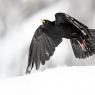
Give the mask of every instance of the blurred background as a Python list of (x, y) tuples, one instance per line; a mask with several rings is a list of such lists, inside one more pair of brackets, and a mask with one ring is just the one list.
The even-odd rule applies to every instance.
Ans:
[[(37, 28), (41, 23), (41, 19), (48, 19), (52, 21), (56, 19), (55, 18), (54, 16), (56, 12), (64, 12), (74, 17), (80, 21), (81, 22), (87, 25), (88, 27), (93, 28), (95, 29), (95, 0), (0, 0), (0, 78), (5, 78), (15, 76), (25, 75), (25, 71), (26, 69), (28, 56), (29, 46), (32, 39), (32, 37), (34, 33)], [(55, 52), (54, 54), (49, 61), (47, 61), (45, 66), (41, 66), (41, 71), (44, 71), (45, 69), (58, 67), (59, 66), (91, 66), (95, 65), (95, 61), (94, 60), (95, 56), (90, 57), (84, 60), (80, 60), (75, 58), (69, 40), (65, 39), (63, 39), (63, 42), (57, 47)], [(35, 68), (34, 70), (31, 72), (35, 72)]]

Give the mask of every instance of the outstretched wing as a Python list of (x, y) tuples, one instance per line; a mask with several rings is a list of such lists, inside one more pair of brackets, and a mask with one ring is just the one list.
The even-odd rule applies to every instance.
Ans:
[[(64, 13), (56, 13), (55, 18), (56, 16), (56, 24), (63, 27), (63, 30), (61, 33), (63, 33), (63, 37), (65, 37), (64, 34), (66, 35), (66, 38), (69, 38), (71, 42), (72, 48), (74, 52), (76, 58), (85, 58), (90, 56), (94, 54), (95, 54), (95, 34), (94, 36), (95, 30), (87, 29), (89, 28), (74, 18)], [(62, 29), (62, 28), (60, 29), (61, 31)]]
[[(72, 31), (73, 32), (74, 31), (75, 31), (75, 29), (77, 30), (76, 33), (78, 32), (84, 35), (85, 36), (89, 36), (89, 38), (91, 34), (89, 33), (88, 28), (88, 27), (80, 22), (74, 18), (64, 13), (56, 13), (55, 15), (56, 19), (56, 23), (64, 23), (62, 24), (66, 26), (67, 24), (68, 27), (66, 27), (67, 31), (69, 27), (70, 29), (69, 31)], [(70, 27), (74, 27), (73, 28), (74, 29), (73, 31), (71, 30), (73, 29)], [(69, 33), (71, 34), (71, 32)]]
[(67, 20), (78, 28), (81, 28), (79, 29), (84, 28), (88, 28), (88, 27), (77, 20), (69, 15), (68, 15), (64, 13), (66, 17)]
[(41, 25), (36, 31), (34, 35), (30, 46), (29, 53), (28, 63), (27, 70), (26, 72), (29, 73), (33, 67), (35, 63), (36, 70), (37, 69), (39, 69), (40, 65), (40, 64), (44, 65), (46, 60), (49, 60), (50, 56), (52, 56), (55, 50), (55, 47), (59, 46), (57, 45), (63, 40), (61, 38), (57, 38), (56, 34), (55, 37), (56, 35), (56, 40), (52, 38), (48, 35), (46, 34), (44, 29)]
[(74, 18), (64, 13), (65, 16), (67, 21), (73, 25), (79, 30), (80, 30), (80, 31), (84, 36), (88, 35), (90, 37), (91, 34), (89, 33), (88, 28), (88, 27), (80, 22)]
[(84, 45), (85, 43), (85, 47), (83, 49), (82, 46), (78, 43), (78, 39), (76, 38), (74, 38), (70, 39), (72, 47), (73, 50), (76, 58), (85, 58), (93, 55), (94, 53), (95, 55), (95, 35), (94, 37), (95, 30), (88, 29), (88, 27), (80, 22), (74, 18), (66, 14), (64, 14), (66, 18), (67, 21), (73, 25), (79, 30), (80, 30), (80, 31), (84, 36), (88, 36), (89, 37), (85, 38)]

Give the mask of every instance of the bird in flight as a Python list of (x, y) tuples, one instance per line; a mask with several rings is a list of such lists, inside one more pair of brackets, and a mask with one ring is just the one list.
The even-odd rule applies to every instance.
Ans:
[(35, 65), (37, 71), (39, 68), (41, 63), (43, 65), (46, 63), (44, 62), (50, 59), (50, 58), (54, 53), (56, 47), (62, 42), (62, 38), (70, 39), (71, 44), (74, 54), (76, 58), (83, 59), (93, 55), (94, 53), (95, 55), (95, 31), (94, 29), (90, 29), (85, 25), (80, 22), (74, 18), (64, 13), (56, 13), (55, 16), (55, 21), (51, 21), (47, 20), (46, 19), (41, 22), (43, 22), (42, 25), (39, 26), (35, 32), (30, 45), (29, 52), (28, 61), (28, 65), (26, 69), (26, 73), (30, 73), (34, 65)]

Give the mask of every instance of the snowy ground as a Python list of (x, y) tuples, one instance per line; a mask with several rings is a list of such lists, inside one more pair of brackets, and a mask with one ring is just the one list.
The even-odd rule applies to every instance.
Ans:
[(59, 67), (55, 69), (49, 69), (43, 72), (34, 73), (32, 74), (21, 77), (9, 78), (10, 79), (0, 80), (0, 95), (95, 95), (95, 66), (93, 67), (63, 67), (61, 68)]

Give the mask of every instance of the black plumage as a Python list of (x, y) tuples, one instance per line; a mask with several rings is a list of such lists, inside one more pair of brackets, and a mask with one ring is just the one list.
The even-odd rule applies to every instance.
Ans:
[(56, 13), (55, 16), (55, 21), (43, 20), (43, 24), (39, 26), (35, 33), (34, 34), (32, 41), (30, 45), (28, 61), (28, 65), (26, 71), (28, 73), (30, 72), (34, 65), (35, 64), (36, 69), (39, 69), (40, 65), (40, 64), (44, 65), (46, 60), (49, 60), (50, 58), (54, 53), (56, 47), (62, 42), (62, 38), (65, 38), (70, 39), (72, 48), (74, 53), (75, 57), (78, 58), (82, 59), (90, 56), (94, 54), (95, 54), (95, 31), (94, 29), (90, 29), (85, 25), (80, 22), (74, 18), (64, 13)]

